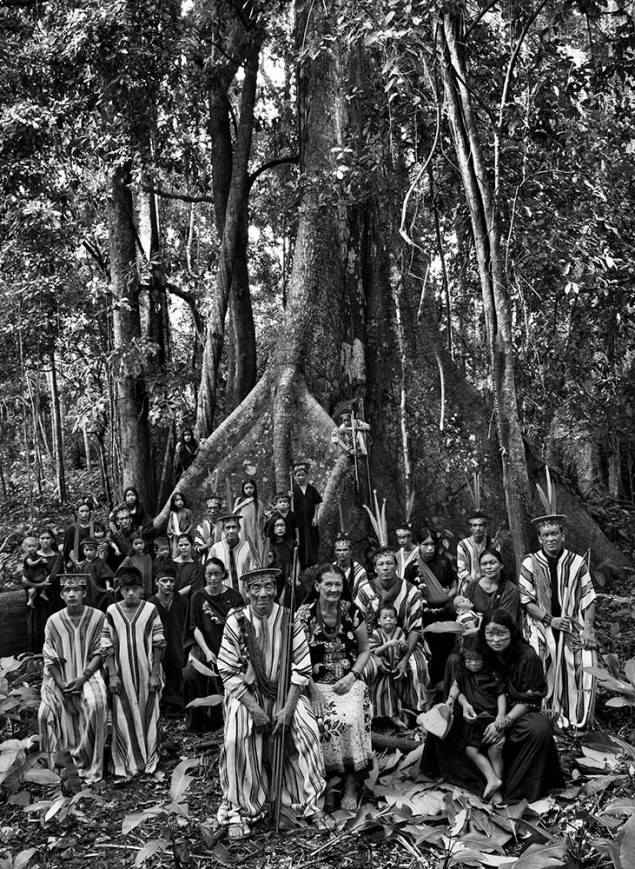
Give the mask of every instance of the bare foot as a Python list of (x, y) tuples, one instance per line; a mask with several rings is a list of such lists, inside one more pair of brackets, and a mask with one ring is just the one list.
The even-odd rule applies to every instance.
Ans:
[(483, 799), (487, 801), (494, 796), (495, 793), (501, 789), (502, 785), (502, 780), (496, 777), (487, 783), (487, 785), (483, 794)]
[(499, 789), (492, 795), (491, 802), (494, 805), (498, 806), (502, 805), (503, 800), (501, 790)]

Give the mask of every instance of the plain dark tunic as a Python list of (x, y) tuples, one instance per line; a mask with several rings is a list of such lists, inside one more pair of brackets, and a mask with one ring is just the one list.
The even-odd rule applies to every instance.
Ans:
[[(503, 751), (504, 769), (503, 799), (509, 803), (516, 803), (525, 799), (531, 802), (539, 798), (551, 789), (564, 787), (564, 780), (551, 727), (546, 718), (535, 710), (547, 692), (541, 661), (528, 643), (520, 642), (507, 655), (498, 657), (498, 669), (506, 685), (508, 713), (518, 703), (527, 703), (534, 707), (519, 719), (506, 733), (506, 740)], [(422, 771), (433, 776), (439, 775), (455, 784), (482, 795), (486, 782), (476, 767), (465, 754), (465, 735), (460, 708), (456, 705), (454, 723), (447, 737), (443, 740), (427, 733), (422, 762)]]

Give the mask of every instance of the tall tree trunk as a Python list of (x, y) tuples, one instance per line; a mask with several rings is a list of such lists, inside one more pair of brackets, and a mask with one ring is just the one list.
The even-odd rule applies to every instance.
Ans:
[(139, 302), (139, 280), (136, 265), (136, 239), (133, 218), (133, 205), (130, 187), (132, 167), (128, 164), (117, 168), (112, 173), (108, 210), (114, 346), (116, 357), (114, 377), (116, 389), (116, 402), (119, 419), (123, 486), (133, 485), (137, 487), (142, 502), (151, 507), (154, 503), (154, 490), (152, 469), (150, 465), (150, 442), (148, 420), (148, 400), (145, 381), (145, 360), (136, 355), (141, 353), (141, 326)]
[[(49, 357), (50, 368), (47, 372), (47, 377), (51, 402), (53, 441), (53, 447), (59, 502), (64, 503), (67, 498), (65, 475), (63, 431), (62, 426), (55, 354), (51, 349)], [(90, 465), (89, 449), (87, 445), (87, 469)]]
[(487, 328), (497, 427), (501, 452), (506, 505), (516, 560), (519, 564), (528, 548), (527, 521), (532, 500), (527, 469), (526, 453), (519, 419), (514, 367), (511, 315), (500, 241), (500, 217), (484, 156), (468, 84), (468, 75), (461, 44), (462, 18), (446, 12), (439, 21), (438, 33), (442, 56), (446, 98), (459, 169), (470, 214)]

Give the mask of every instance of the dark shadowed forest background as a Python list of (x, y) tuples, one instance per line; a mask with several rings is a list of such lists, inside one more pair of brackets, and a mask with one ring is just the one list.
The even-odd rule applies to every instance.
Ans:
[(161, 524), (174, 483), (173, 454), (182, 427), (193, 425), (202, 451), (179, 485), (196, 510), (213, 484), (236, 495), (247, 467), (254, 469), (265, 501), (288, 482), (289, 462), (301, 456), (312, 460), (312, 477), (325, 496), (323, 539), (328, 543), (342, 518), (359, 545), (371, 529), (360, 506), (371, 498), (365, 461), (357, 484), (351, 461), (330, 443), (334, 409), (344, 399), (360, 399), (372, 433), (370, 483), (386, 501), (390, 526), (404, 517), (414, 494), (413, 520), (462, 531), (473, 470), (482, 472), (484, 502), (496, 527), (509, 528), (508, 550), (517, 560), (532, 542), (527, 522), (545, 461), (556, 471), (575, 544), (593, 546), (596, 561), (623, 566), (632, 554), (635, 499), (633, 200), (635, 141), (633, 130), (634, 25), (632, 4), (594, 2), (423, 3), (406, 0), (225, 0), (0, 3), (1, 121), (0, 290), (1, 294), (0, 495), (8, 522), (39, 522), (57, 501), (66, 511), (79, 495), (91, 494), (105, 505), (118, 501), (125, 485), (134, 484)]

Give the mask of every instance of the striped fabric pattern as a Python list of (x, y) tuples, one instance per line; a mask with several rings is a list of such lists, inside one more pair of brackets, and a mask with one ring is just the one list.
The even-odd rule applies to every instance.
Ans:
[(148, 602), (142, 602), (132, 618), (128, 618), (122, 605), (118, 603), (112, 605), (107, 609), (101, 646), (103, 660), (114, 654), (116, 669), (121, 681), (120, 695), (111, 695), (113, 729), (110, 767), (116, 776), (129, 777), (141, 772), (153, 773), (158, 763), (158, 729), (160, 690), (152, 693), (148, 690), (154, 656), (165, 646), (163, 626), (156, 608)]
[[(482, 552), (486, 549), (492, 547), (492, 538), (486, 535), (481, 543), (477, 545), (472, 536), (460, 540), (457, 546), (457, 573), (459, 582), (458, 593), (462, 595), (466, 586), (472, 581), (478, 580), (481, 576), (479, 558)], [(498, 545), (494, 548), (498, 549)]]
[[(270, 778), (270, 739), (267, 733), (255, 730), (250, 713), (240, 699), (249, 690), (271, 720), (275, 712), (275, 702), (264, 697), (254, 683), (254, 673), (247, 656), (241, 620), (246, 619), (252, 623), (258, 642), (262, 643), (262, 660), (265, 677), (275, 680), (279, 671), (282, 653), (281, 634), (283, 608), (276, 604), (268, 619), (258, 619), (247, 606), (229, 615), (218, 657), (218, 669), (225, 687), (224, 706), (225, 717), (224, 742), (220, 762), (220, 781), (223, 793), (223, 800), (218, 812), (218, 820), (223, 824), (257, 820), (263, 817), (265, 805), (269, 798)], [(324, 769), (316, 720), (307, 697), (300, 696), (288, 733), (283, 776), (282, 803), (308, 818), (323, 808)], [(307, 686), (311, 668), (307, 640), (299, 622), (293, 621), (291, 682), (302, 687)]]
[(68, 683), (80, 677), (95, 654), (99, 652), (104, 620), (104, 613), (87, 606), (77, 627), (64, 609), (49, 618), (46, 625), (43, 651), (45, 665), (38, 716), (42, 749), (48, 753), (51, 764), (53, 753), (69, 750), (81, 778), (89, 785), (102, 779), (107, 717), (107, 696), (104, 682), (99, 670), (84, 684), (80, 694), (64, 695), (57, 686), (50, 671), (51, 666), (59, 668), (63, 682)]
[[(548, 691), (544, 704), (546, 708), (557, 713), (559, 726), (585, 727), (593, 711), (595, 696), (595, 680), (593, 676), (585, 672), (584, 668), (596, 665), (596, 651), (583, 649), (579, 641), (583, 630), (586, 611), (595, 600), (596, 596), (586, 562), (582, 557), (564, 549), (558, 561), (557, 570), (558, 596), (563, 616), (570, 618), (577, 629), (574, 634), (578, 642), (571, 644), (565, 643), (563, 634), (544, 625), (527, 614), (528, 640), (542, 660), (547, 681)], [(542, 551), (526, 558), (522, 563), (519, 584), (522, 605), (533, 603), (544, 606), (538, 599), (534, 568), (549, 575), (549, 563)]]

